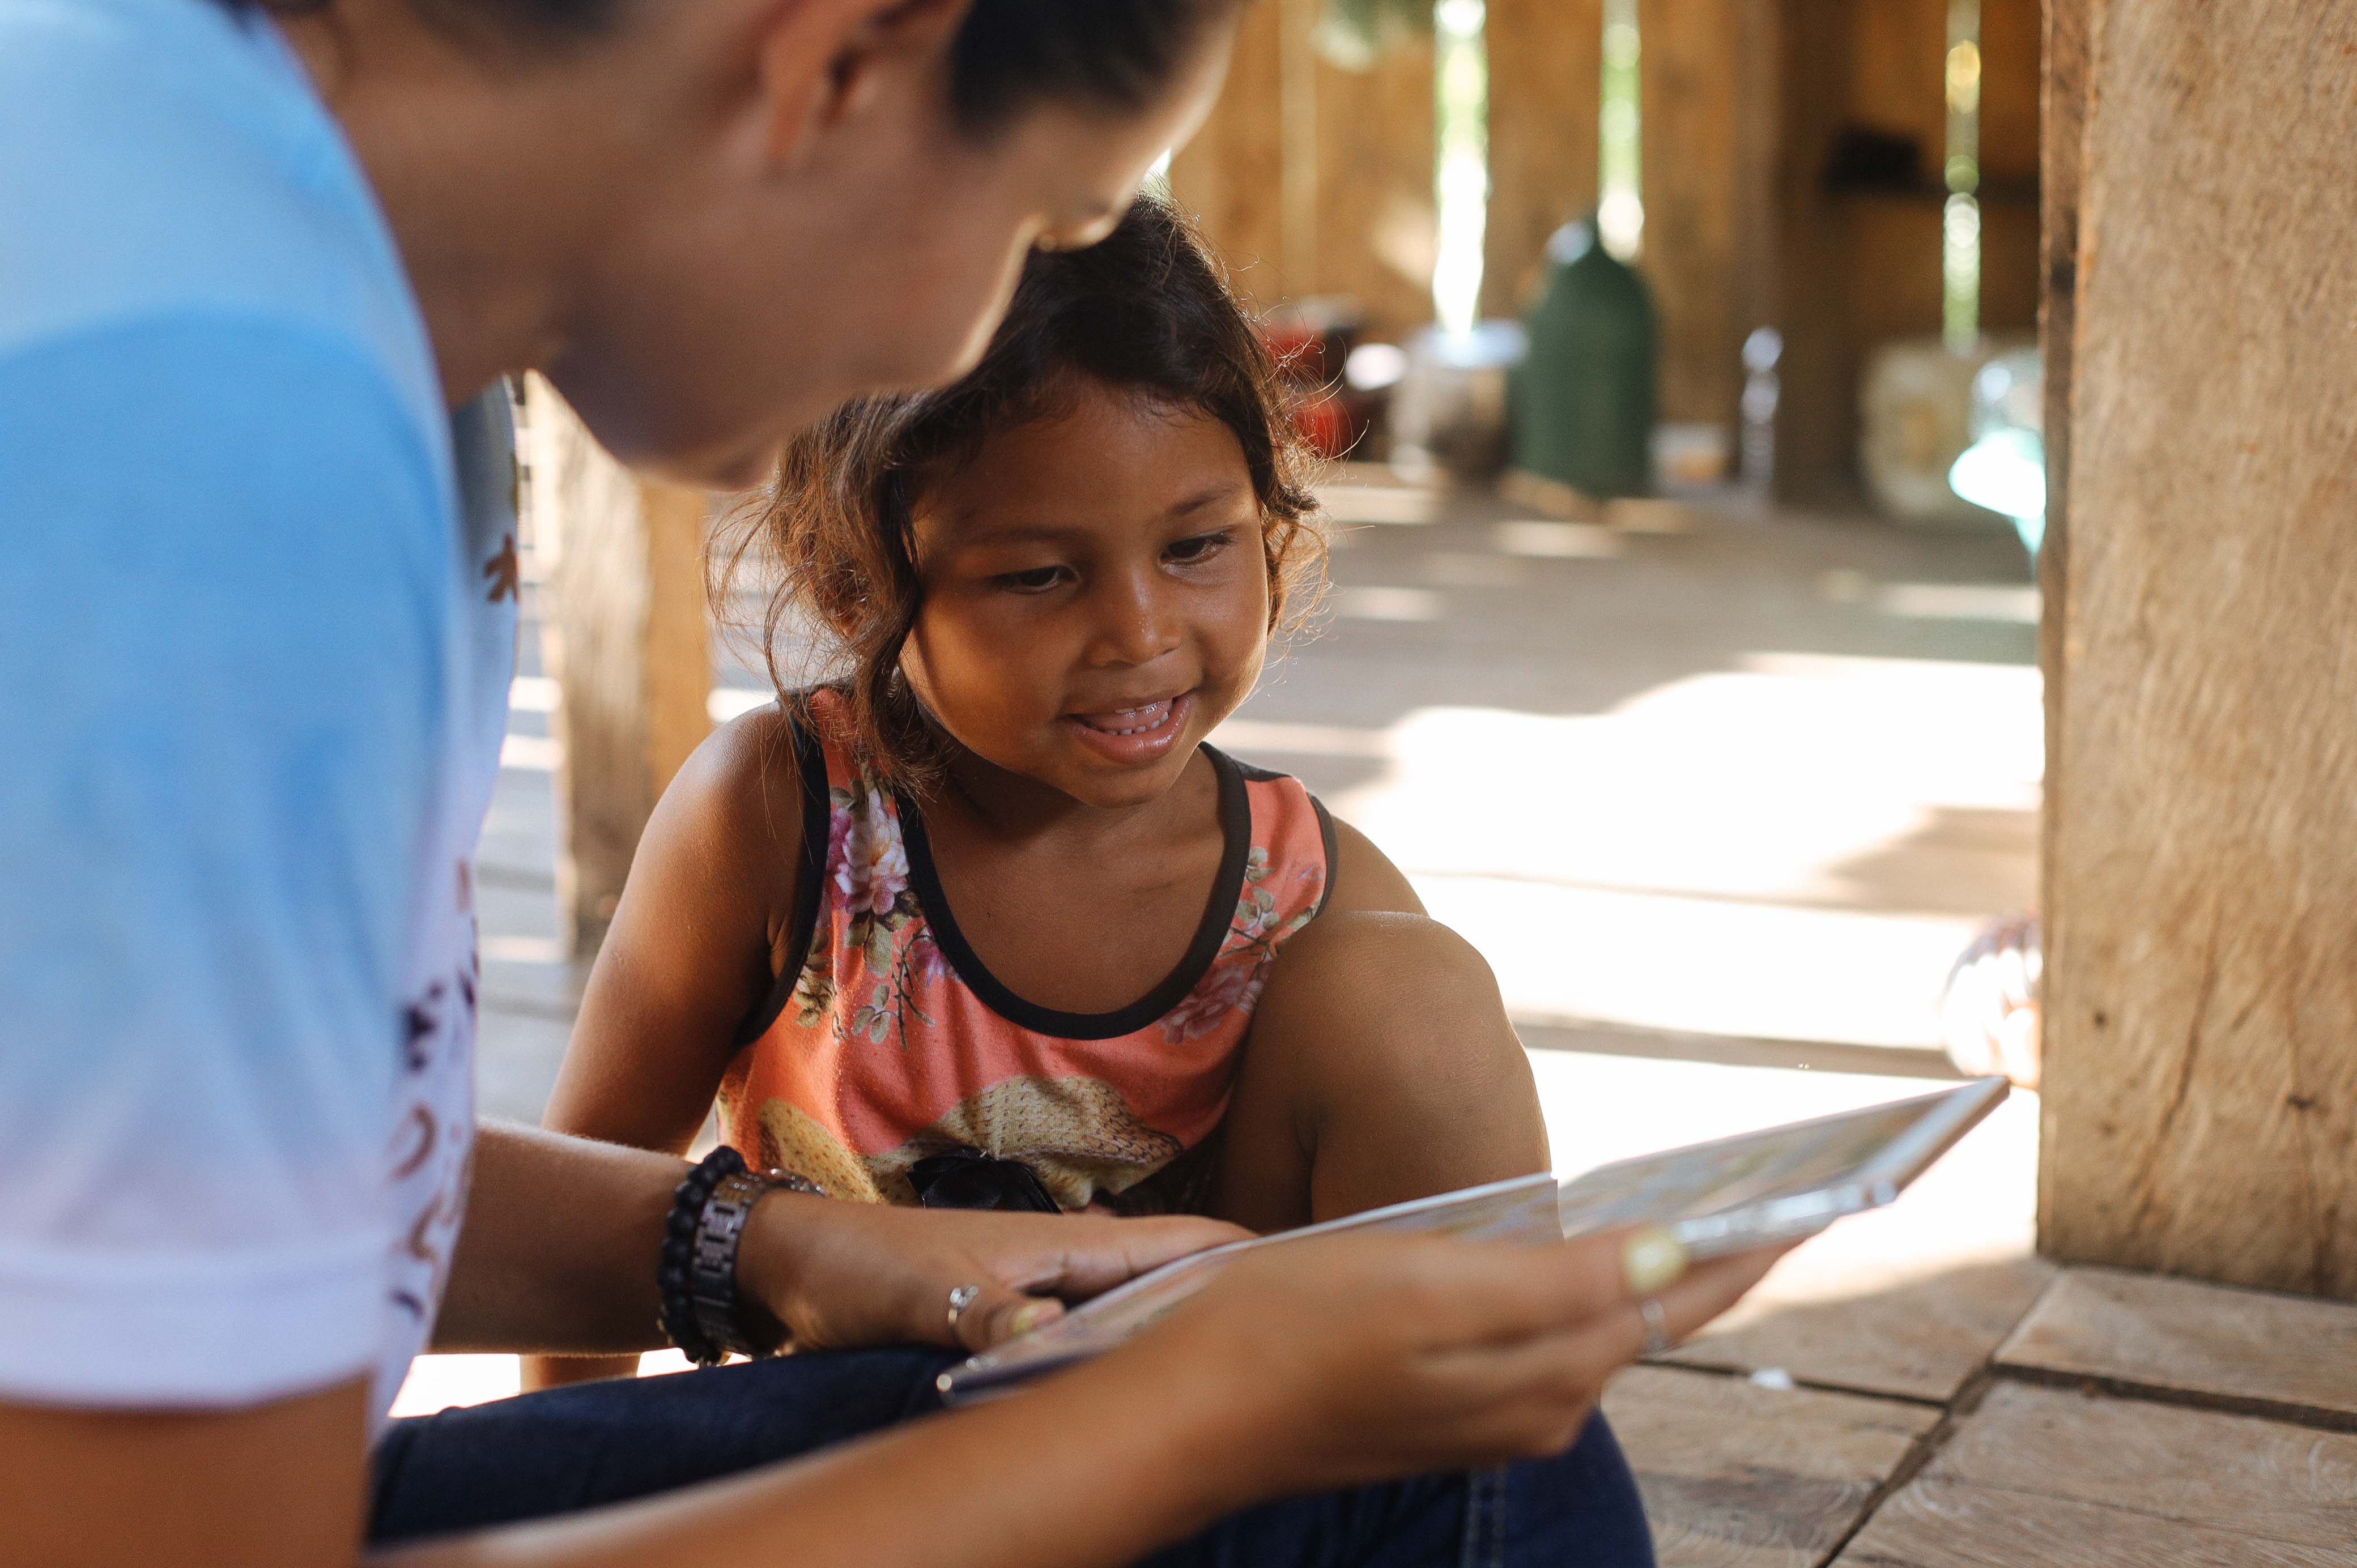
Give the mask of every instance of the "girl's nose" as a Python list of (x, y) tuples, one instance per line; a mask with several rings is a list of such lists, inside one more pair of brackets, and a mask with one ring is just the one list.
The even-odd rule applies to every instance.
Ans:
[(1176, 648), (1181, 638), (1176, 607), (1168, 602), (1164, 585), (1156, 574), (1105, 580), (1100, 594), (1100, 611), (1088, 651), (1089, 663), (1096, 667), (1146, 664)]

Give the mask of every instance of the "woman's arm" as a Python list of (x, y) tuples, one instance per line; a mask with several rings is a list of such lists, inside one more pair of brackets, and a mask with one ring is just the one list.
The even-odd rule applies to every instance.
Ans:
[[(1030, 1308), (1035, 1322), (1172, 1258), (1241, 1237), (1239, 1230), (1190, 1216), (1122, 1220), (1107, 1217), (928, 1211), (776, 1192), (757, 1205), (739, 1246), (739, 1285), (813, 1348), (932, 1343), (979, 1350), (1015, 1333), (1017, 1314)], [(486, 1124), (478, 1146), (473, 1197), (435, 1341), (441, 1349), (590, 1356), (636, 1352), (658, 1347), (655, 1272), (667, 1211), (686, 1166), (678, 1157), (511, 1125)], [(985, 1287), (951, 1337), (944, 1310), (952, 1288), (972, 1283)]]
[[(1559, 1451), (1577, 1434), (1609, 1377), (1637, 1356), (1646, 1337), (1636, 1298), (1656, 1298), (1672, 1335), (1688, 1336), (1736, 1300), (1774, 1259), (1764, 1253), (1703, 1265), (1675, 1283), (1626, 1278), (1626, 1236), (1605, 1236), (1558, 1248), (1516, 1249), (1433, 1239), (1336, 1238), (1241, 1263), (1132, 1346), (1015, 1396), (899, 1428), (796, 1462), (629, 1505), (437, 1541), (366, 1560), (430, 1568), (706, 1568), (715, 1561), (928, 1568), (1111, 1568), (1266, 1497)], [(91, 1413), (0, 1405), (0, 1513), (32, 1560), (68, 1568), (237, 1564), (242, 1568), (344, 1568), (354, 1562), (365, 1496), (362, 1385), (354, 1383), (245, 1412), (193, 1415)]]
[[(796, 897), (802, 831), (801, 784), (786, 723), (777, 709), (765, 709), (722, 726), (697, 749), (661, 799), (638, 848), (613, 923), (593, 965), (568, 1049), (542, 1122), (546, 1128), (613, 1144), (683, 1155), (708, 1113), (741, 1022), (767, 991), (775, 965), (799, 958), (779, 952)], [(532, 1167), (503, 1137), (488, 1132), (468, 1219), (468, 1238), (490, 1244), (462, 1248), (459, 1269), (498, 1265), (537, 1239), (513, 1238), (503, 1221), (510, 1169), (522, 1176)], [(635, 1357), (530, 1357), (522, 1370), (527, 1390), (633, 1372)], [(546, 1224), (539, 1197), (527, 1194), (518, 1219), (527, 1226)], [(544, 1331), (550, 1320), (542, 1315), (523, 1321)], [(444, 1335), (459, 1332), (445, 1311)]]

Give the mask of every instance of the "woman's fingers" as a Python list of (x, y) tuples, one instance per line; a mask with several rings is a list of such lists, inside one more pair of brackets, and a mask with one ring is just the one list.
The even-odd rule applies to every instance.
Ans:
[(1558, 1246), (1467, 1245), (1441, 1239), (1403, 1243), (1397, 1273), (1403, 1289), (1431, 1298), (1426, 1305), (1435, 1343), (1458, 1344), (1510, 1341), (1558, 1332), (1603, 1318), (1676, 1279), (1687, 1267), (1683, 1252), (1660, 1230), (1622, 1230), (1574, 1240)]
[(1641, 1303), (1648, 1298), (1659, 1305), (1663, 1333), (1672, 1344), (1683, 1343), (1732, 1306), (1796, 1243), (1788, 1243), (1717, 1259), (1695, 1265), (1673, 1283), (1643, 1294), (1631, 1294), (1624, 1305), (1598, 1326), (1624, 1361), (1632, 1361), (1644, 1352), (1650, 1334)]
[(1030, 1295), (995, 1282), (976, 1287), (954, 1287), (960, 1293), (971, 1288), (975, 1292), (952, 1316), (949, 1308), (957, 1296), (944, 1297), (941, 1341), (975, 1352), (990, 1348), (1063, 1315), (1063, 1304), (1052, 1298)]
[(1028, 1267), (1019, 1268), (1012, 1281), (1025, 1288), (1077, 1300), (1094, 1295), (1178, 1258), (1250, 1237), (1251, 1232), (1225, 1222), (1193, 1217), (1124, 1219), (1098, 1216), (1070, 1216), (1044, 1219), (1050, 1229), (1032, 1232), (1035, 1239), (1050, 1244), (1039, 1250)]

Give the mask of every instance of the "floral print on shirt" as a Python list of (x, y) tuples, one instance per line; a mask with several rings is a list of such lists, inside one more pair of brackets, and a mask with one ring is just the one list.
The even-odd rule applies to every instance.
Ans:
[(1210, 970), (1187, 998), (1160, 1021), (1165, 1041), (1175, 1043), (1195, 1038), (1220, 1026), (1232, 1011), (1249, 1018), (1264, 988), (1278, 946), (1309, 923), (1318, 911), (1325, 868), (1305, 865), (1295, 873), (1307, 903), (1294, 903), (1297, 912), (1286, 918), (1268, 881), (1271, 868), (1269, 851), (1256, 844), (1247, 852), (1243, 887), (1223, 948)]

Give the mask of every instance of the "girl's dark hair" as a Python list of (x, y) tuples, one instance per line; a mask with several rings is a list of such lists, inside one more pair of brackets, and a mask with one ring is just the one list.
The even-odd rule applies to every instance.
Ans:
[(1261, 511), (1274, 631), (1297, 627), (1315, 605), (1326, 547), (1275, 363), (1211, 256), (1184, 220), (1159, 199), (1141, 198), (1105, 241), (1084, 250), (1035, 254), (1025, 266), (1007, 316), (975, 370), (942, 391), (868, 396), (845, 405), (785, 449), (773, 483), (733, 516), (715, 542), (713, 589), (723, 617), (739, 576), (758, 558), (779, 572), (760, 628), (770, 678), (790, 704), (813, 671), (784, 672), (780, 650), (791, 630), (818, 633), (834, 662), (826, 673), (848, 693), (853, 749), (881, 783), (921, 789), (942, 760), (942, 741), (899, 676), (898, 664), (920, 606), (912, 515), (921, 494), (996, 435), (1057, 411), (1082, 386), (1092, 382), (1168, 409), (1196, 411), (1222, 422), (1239, 442)]
[[(1246, 0), (974, 0), (952, 43), (951, 96), (957, 119), (971, 134), (987, 133), (1017, 112), (1044, 101), (1066, 102), (1130, 114), (1156, 101), (1212, 25), (1238, 9)], [(421, 13), (449, 34), (542, 49), (586, 41), (608, 29), (637, 0), (412, 0)], [(224, 5), (292, 14), (327, 10), (335, 0), (221, 0)]]

